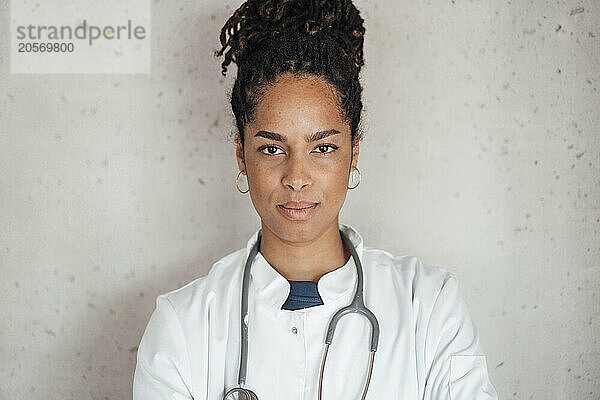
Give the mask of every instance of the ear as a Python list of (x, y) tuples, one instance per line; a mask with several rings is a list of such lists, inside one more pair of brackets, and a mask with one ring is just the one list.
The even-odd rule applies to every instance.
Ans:
[(240, 134), (236, 134), (236, 157), (238, 165), (240, 171), (246, 171), (245, 161), (244, 156), (244, 151), (242, 143), (240, 138)]
[(350, 171), (357, 167), (356, 166), (358, 162), (359, 150), (359, 143), (360, 135), (358, 131), (356, 131), (355, 135), (354, 142), (352, 145), (352, 159)]

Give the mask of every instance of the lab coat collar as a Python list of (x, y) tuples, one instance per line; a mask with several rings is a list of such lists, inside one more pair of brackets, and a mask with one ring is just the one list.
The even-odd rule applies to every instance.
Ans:
[[(251, 280), (257, 291), (257, 295), (279, 310), (289, 295), (290, 285), (286, 278), (271, 266), (259, 251), (251, 267)], [(357, 278), (356, 268), (353, 257), (351, 255), (348, 262), (344, 265), (323, 275), (319, 280), (317, 286), (318, 291), (325, 305), (334, 302), (355, 289)], [(363, 243), (362, 236), (350, 225), (339, 223), (339, 229), (346, 233), (355, 247), (364, 269), (365, 267), (362, 261)], [(242, 268), (245, 266), (245, 261), (258, 237), (260, 227), (249, 239), (246, 246), (246, 255)]]

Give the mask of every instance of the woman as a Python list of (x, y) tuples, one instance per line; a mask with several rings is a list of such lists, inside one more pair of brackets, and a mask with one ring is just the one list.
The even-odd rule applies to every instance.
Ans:
[[(216, 261), (207, 275), (159, 297), (139, 347), (134, 382), (134, 400), (175, 399), (343, 399), (360, 398), (379, 399), (497, 399), (496, 393), (488, 378), (486, 363), (476, 331), (452, 274), (408, 256), (394, 256), (383, 250), (364, 246), (361, 235), (351, 226), (338, 221), (347, 190), (358, 185), (359, 124), (362, 105), (359, 71), (363, 63), (363, 20), (350, 0), (248, 0), (230, 17), (220, 33), (223, 75), (232, 61), (239, 67), (230, 100), (237, 123), (237, 162), (240, 170), (236, 182), (241, 193), (248, 192), (262, 224), (243, 248)], [(350, 312), (338, 320), (334, 331), (327, 330), (335, 312), (354, 301), (353, 305), (366, 305), (362, 313)], [(247, 177), (247, 188), (240, 180)]]

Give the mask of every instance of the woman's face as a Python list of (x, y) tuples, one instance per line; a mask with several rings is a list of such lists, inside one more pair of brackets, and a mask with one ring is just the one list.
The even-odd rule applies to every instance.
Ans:
[(287, 73), (279, 76), (275, 82), (267, 88), (256, 107), (253, 121), (245, 126), (244, 151), (238, 141), (237, 159), (240, 170), (246, 170), (251, 199), (262, 221), (263, 229), (268, 229), (281, 239), (290, 242), (307, 242), (319, 237), (334, 225), (337, 230), (339, 212), (345, 200), (350, 170), (355, 168), (358, 157), (358, 134), (353, 148), (351, 141), (350, 125), (343, 120), (331, 85), (321, 78), (310, 76), (298, 76)]

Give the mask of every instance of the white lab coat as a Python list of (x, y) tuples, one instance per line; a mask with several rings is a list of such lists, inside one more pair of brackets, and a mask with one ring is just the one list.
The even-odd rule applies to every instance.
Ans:
[[(456, 277), (444, 270), (422, 263), (417, 257), (395, 256), (386, 251), (364, 246), (361, 235), (351, 226), (340, 223), (339, 227), (345, 231), (356, 248), (364, 269), (364, 302), (378, 319), (380, 327), (379, 347), (376, 353), (367, 399), (477, 400), (497, 399), (497, 394), (488, 377), (486, 361), (476, 329), (469, 316), (465, 302), (459, 293)], [(133, 388), (133, 400), (221, 400), (227, 390), (237, 386), (240, 349), (240, 316), (241, 282), (246, 258), (257, 238), (258, 229), (245, 247), (224, 257), (213, 265), (207, 275), (171, 292), (158, 296), (156, 306), (139, 345)], [(318, 380), (327, 325), (333, 313), (350, 302), (354, 293), (357, 275), (353, 257), (343, 266), (322, 276), (318, 282), (318, 290), (325, 304), (295, 311), (280, 309), (289, 294), (289, 282), (271, 266), (259, 252), (252, 266), (249, 293), (249, 344), (246, 388), (254, 391), (260, 400), (293, 399), (317, 400)], [(370, 324), (358, 314), (348, 314), (340, 320), (330, 347), (323, 380), (323, 399), (360, 399), (367, 374), (369, 352)]]

